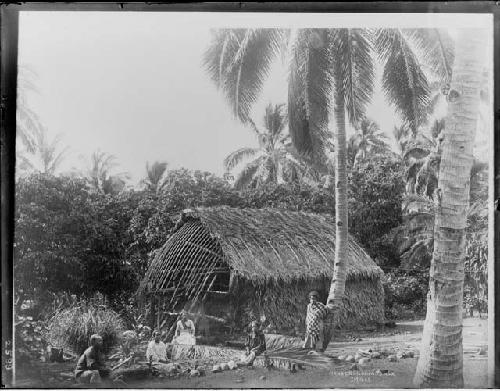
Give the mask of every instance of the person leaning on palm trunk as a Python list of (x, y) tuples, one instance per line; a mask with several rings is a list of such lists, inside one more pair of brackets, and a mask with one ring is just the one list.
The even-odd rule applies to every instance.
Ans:
[(324, 349), (323, 345), (324, 339), (324, 319), (328, 313), (328, 307), (319, 301), (319, 294), (316, 290), (309, 293), (309, 299), (310, 301), (307, 307), (306, 324), (306, 332), (303, 347), (313, 349), (317, 351), (323, 351)]

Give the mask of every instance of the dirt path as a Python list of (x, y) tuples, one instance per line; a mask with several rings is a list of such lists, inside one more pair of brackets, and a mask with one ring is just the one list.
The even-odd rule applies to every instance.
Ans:
[[(262, 368), (246, 368), (218, 373), (207, 373), (204, 377), (156, 378), (143, 382), (128, 383), (129, 388), (185, 388), (189, 389), (204, 388), (365, 388), (412, 388), (412, 379), (415, 372), (418, 356), (413, 358), (402, 359), (397, 362), (390, 362), (386, 359), (373, 360), (365, 366), (353, 371), (350, 364), (341, 363), (330, 370), (307, 368), (294, 373), (284, 370), (269, 370)], [(331, 343), (326, 353), (335, 356), (343, 353), (354, 354), (359, 349), (368, 349), (374, 346), (382, 348), (413, 348), (418, 351), (424, 321), (400, 322), (397, 328), (383, 332), (359, 333), (355, 335), (356, 341), (350, 341), (348, 336), (339, 336), (336, 341)], [(464, 342), (464, 376), (465, 388), (485, 388), (487, 384), (487, 320), (475, 318), (465, 318), (463, 334)], [(48, 372), (65, 371), (71, 370), (72, 363), (42, 365), (54, 367)], [(59, 387), (64, 385), (38, 382), (36, 386)], [(31, 387), (36, 383), (24, 383), (23, 387)], [(478, 354), (480, 348), (484, 350), (483, 354)], [(382, 374), (376, 370), (388, 371)], [(65, 384), (65, 388), (71, 387)]]
[[(319, 370), (310, 368), (295, 373), (279, 370), (268, 371), (262, 368), (246, 369), (207, 375), (201, 378), (185, 379), (178, 379), (151, 383), (150, 387), (167, 388), (319, 388), (405, 388), (412, 387), (412, 381), (418, 358), (404, 359), (394, 363), (384, 359), (374, 360), (366, 366), (356, 371), (350, 371), (350, 364), (337, 366), (330, 371)], [(374, 346), (385, 347), (397, 347), (401, 349), (409, 347), (419, 348), (423, 326), (423, 320), (399, 323), (396, 329), (382, 333), (363, 333), (359, 335), (362, 341), (340, 341), (331, 343), (326, 353), (333, 355), (338, 355), (342, 353), (353, 354), (359, 349), (366, 349)], [(464, 323), (463, 335), (464, 339), (464, 376), (465, 388), (485, 388), (487, 384), (487, 355), (481, 355), (477, 354), (480, 348), (487, 349), (487, 320), (475, 318), (465, 318)], [(376, 373), (377, 369), (390, 371), (386, 374)]]

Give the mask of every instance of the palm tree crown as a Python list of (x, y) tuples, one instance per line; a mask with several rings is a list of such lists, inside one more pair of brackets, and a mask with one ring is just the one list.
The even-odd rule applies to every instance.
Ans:
[(33, 134), (34, 137), (31, 141), (30, 148), (23, 152), (19, 152), (17, 157), (19, 161), (18, 166), (20, 172), (32, 171), (36, 171), (47, 174), (54, 174), (59, 167), (67, 152), (68, 148), (67, 146), (60, 150), (61, 135), (57, 135), (51, 140), (48, 138), (46, 129), (42, 127)]
[(276, 183), (294, 180), (302, 178), (307, 175), (305, 167), (291, 147), (289, 141), (289, 135), (285, 132), (287, 122), (286, 115), (284, 111), (284, 104), (274, 105), (270, 104), (265, 108), (265, 113), (263, 117), (264, 131), (260, 130), (249, 117), (246, 121), (257, 137), (259, 146), (255, 148), (248, 147), (244, 147), (237, 150), (228, 155), (224, 160), (224, 167), (227, 173), (234, 170), (237, 166), (247, 160), (245, 165), (240, 172), (237, 177), (234, 184), (235, 188), (254, 187), (263, 183), (272, 182)]
[(350, 153), (350, 158), (354, 160), (350, 163), (354, 163), (365, 158), (370, 154), (372, 155), (381, 154), (389, 151), (389, 147), (385, 140), (388, 138), (381, 132), (378, 124), (372, 120), (365, 117), (356, 128), (356, 133), (349, 138), (348, 145), (353, 149)]
[[(327, 129), (329, 107), (332, 100), (332, 90), (341, 90), (344, 97), (347, 113), (351, 122), (355, 123), (363, 117), (364, 106), (370, 101), (373, 89), (375, 53), (383, 65), (382, 88), (389, 102), (394, 106), (404, 122), (415, 132), (426, 119), (431, 92), (424, 67), (446, 81), (453, 62), (452, 41), (445, 31), (433, 29), (299, 29), (295, 31), (283, 29), (220, 29), (213, 32), (212, 41), (204, 57), (205, 67), (213, 80), (226, 97), (234, 115), (244, 122), (248, 121), (252, 106), (258, 98), (274, 58), (281, 56), (289, 59), (289, 85), (288, 120), (292, 142), (299, 152), (315, 154), (321, 158), (324, 142), (331, 136)], [(419, 61), (419, 53), (433, 55), (421, 55), (423, 61)]]
[(29, 67), (24, 65), (19, 67), (17, 90), (17, 101), (16, 124), (16, 135), (21, 141), (27, 152), (32, 153), (36, 153), (36, 148), (40, 146), (40, 134), (44, 132), (43, 127), (36, 112), (28, 105), (28, 92), (38, 92), (34, 82), (33, 81), (37, 76), (35, 72)]
[(124, 189), (125, 185), (125, 180), (129, 176), (125, 173), (111, 174), (111, 171), (118, 166), (115, 156), (98, 150), (93, 152), (90, 158), (90, 164), (85, 174), (89, 182), (91, 188), (95, 191), (105, 193), (105, 194), (118, 193)]
[(146, 164), (146, 178), (142, 179), (142, 184), (144, 184), (147, 190), (154, 192), (161, 191), (165, 185), (164, 176), (168, 166), (168, 162), (162, 162), (156, 161), (150, 166), (148, 161)]

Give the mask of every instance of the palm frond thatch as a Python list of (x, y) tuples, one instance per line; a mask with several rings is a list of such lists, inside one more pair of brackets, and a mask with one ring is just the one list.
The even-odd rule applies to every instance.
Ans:
[[(270, 281), (290, 282), (294, 280), (332, 277), (334, 267), (335, 233), (335, 224), (330, 216), (270, 209), (241, 209), (224, 207), (200, 208), (185, 212), (180, 223), (176, 225), (177, 229), (161, 250), (157, 254), (143, 280), (140, 291), (145, 292), (161, 291), (174, 286), (187, 286), (192, 273), (186, 272), (183, 277), (177, 274), (178, 270), (186, 270), (189, 264), (207, 268), (212, 261), (218, 264), (217, 268), (227, 267), (237, 275), (251, 281), (264, 283)], [(347, 278), (377, 278), (382, 275), (382, 271), (356, 242), (351, 236), (348, 245)], [(213, 258), (192, 258), (197, 251), (200, 256), (213, 254)], [(199, 247), (204, 243), (209, 250), (200, 252)]]

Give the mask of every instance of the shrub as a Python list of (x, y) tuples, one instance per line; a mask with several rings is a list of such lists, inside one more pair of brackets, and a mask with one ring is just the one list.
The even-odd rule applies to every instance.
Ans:
[(15, 351), (16, 365), (29, 364), (33, 362), (42, 360), (45, 354), (45, 344), (43, 339), (43, 335), (46, 331), (46, 327), (45, 322), (33, 320), (32, 316), (27, 316), (16, 314), (15, 332), (16, 340)]
[(424, 272), (406, 272), (398, 271), (394, 273), (386, 273), (384, 284), (386, 319), (405, 319), (421, 317), (425, 315), (426, 307), (426, 297), (428, 289), (428, 275)]
[(82, 354), (85, 349), (89, 346), (89, 340), (91, 335), (96, 333), (102, 336), (104, 352), (108, 352), (114, 345), (118, 343), (120, 336), (124, 329), (124, 322), (116, 312), (110, 309), (103, 303), (102, 299), (98, 297), (87, 301), (82, 300), (65, 309), (57, 311), (55, 315), (50, 319), (48, 329), (47, 340), (50, 345), (58, 347), (68, 348), (77, 354)]

